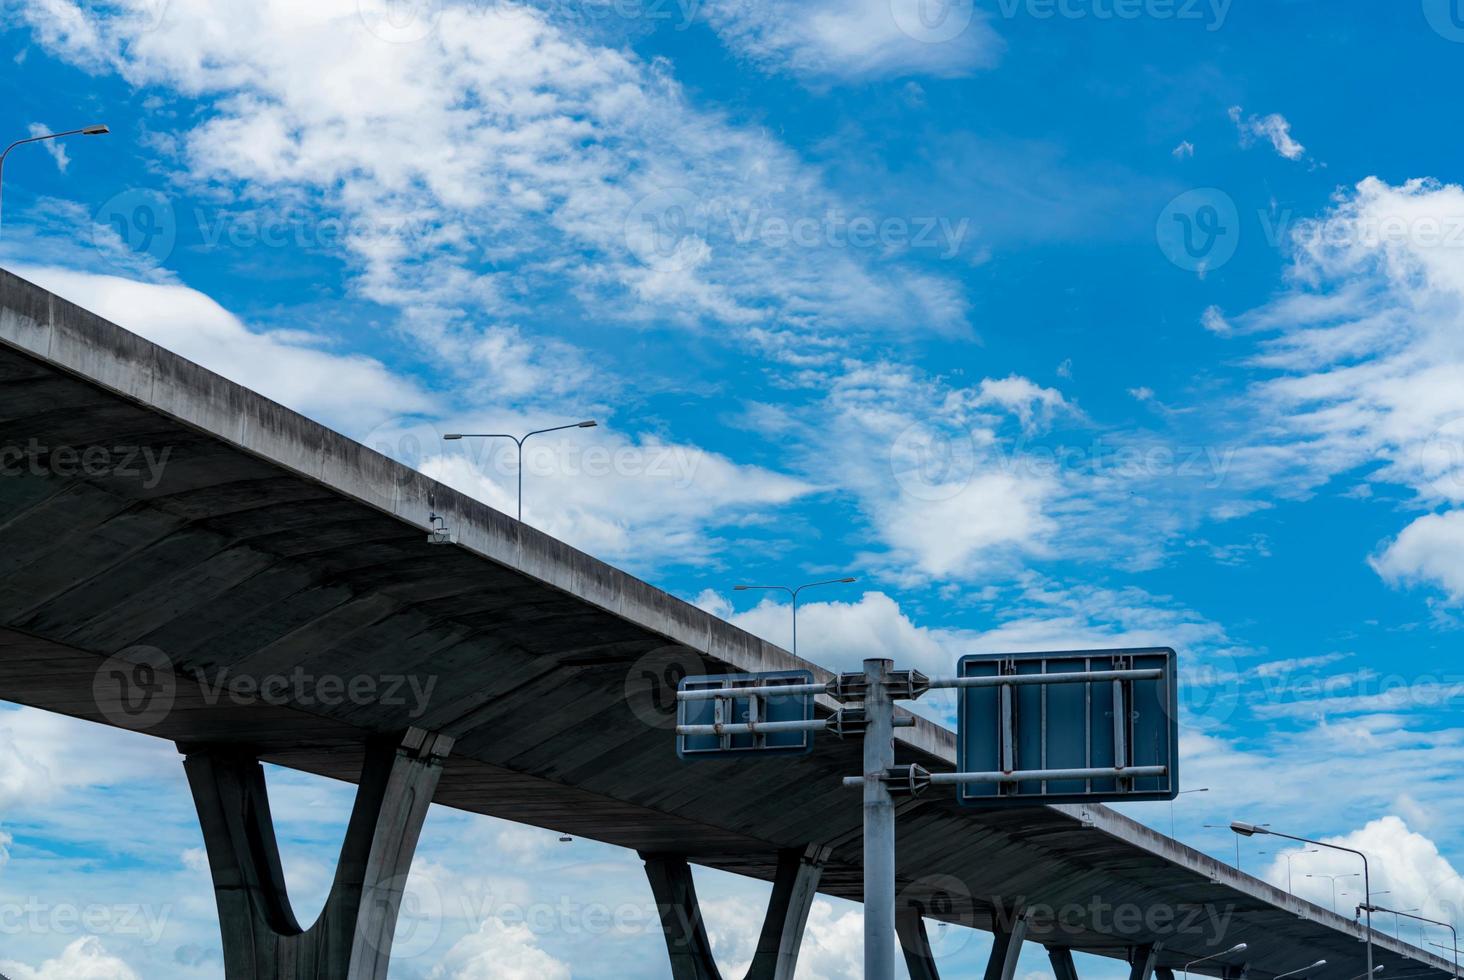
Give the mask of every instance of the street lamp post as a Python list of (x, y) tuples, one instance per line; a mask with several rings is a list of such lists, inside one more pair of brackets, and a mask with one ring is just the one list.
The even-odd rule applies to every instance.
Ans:
[(1335, 914), (1337, 897), (1336, 883), (1338, 878), (1359, 877), (1359, 873), (1350, 873), (1348, 874), (1307, 874), (1306, 877), (1311, 878), (1326, 878), (1331, 881), (1332, 889), (1332, 898), (1331, 909)]
[[(1169, 800), (1169, 807), (1171, 819), (1171, 838), (1175, 838), (1175, 820), (1174, 799)], [(1209, 792), (1209, 787), (1196, 788), (1196, 789), (1180, 791), (1175, 797), (1194, 793)]]
[[(7, 146), (0, 154), (0, 191), (3, 191), (3, 171), (5, 159), (12, 150), (21, 145), (30, 143), (56, 139), (73, 135), (103, 135), (111, 132), (106, 124), (96, 124), (78, 129), (60, 132), (42, 134), (14, 141)], [(3, 228), (3, 194), (0, 194), (0, 228)]]
[(768, 590), (773, 591), (783, 591), (790, 595), (792, 602), (792, 652), (796, 657), (797, 651), (797, 606), (798, 594), (804, 589), (834, 584), (844, 584), (856, 582), (856, 577), (845, 577), (837, 579), (809, 583), (792, 588), (786, 586), (768, 585), (737, 585), (733, 587), (734, 591)]
[[(1399, 916), (1407, 917), (1421, 923), (1427, 923), (1441, 926), (1450, 929), (1453, 939), (1454, 969), (1454, 978), (1459, 978), (1458, 959), (1458, 940), (1456, 928), (1450, 923), (1439, 920), (1434, 920), (1415, 914), (1418, 910), (1403, 911), (1378, 907), (1378, 911), (1392, 912), (1395, 916), (1395, 922)], [(1432, 943), (1435, 945), (1444, 948), (1440, 944)]]
[(1186, 980), (1188, 980), (1188, 972), (1190, 967), (1197, 963), (1204, 962), (1208, 960), (1246, 951), (1249, 948), (1247, 943), (1241, 942), (1223, 951), (1192, 960), (1185, 964), (1183, 970)]
[(1362, 851), (1320, 841), (1282, 833), (1260, 826), (1239, 821), (1232, 821), (1230, 825), (1233, 832), (1239, 836), (1272, 835), (1299, 842), (1351, 853), (1361, 858), (1363, 862), (1364, 894), (1369, 896), (1366, 901), (1366, 954), (1367, 976), (1371, 977), (1373, 971), (1373, 943), (1371, 919), (1371, 904), (1370, 873), (1367, 856)]
[(1327, 959), (1319, 959), (1319, 960), (1307, 966), (1278, 975), (1272, 980), (1282, 980), (1284, 978), (1306, 973), (1324, 967), (1327, 963)]
[[(1276, 856), (1284, 858), (1287, 864), (1287, 890), (1294, 893), (1293, 885), (1292, 866), (1292, 859), (1299, 854), (1318, 853), (1317, 849), (1305, 849), (1294, 854), (1289, 852), (1277, 852)], [(1266, 854), (1271, 852), (1262, 851), (1258, 851), (1257, 854)]]
[(444, 440), (454, 441), (469, 438), (505, 438), (511, 440), (516, 444), (518, 451), (518, 508), (517, 519), (522, 523), (523, 475), (524, 464), (523, 453), (523, 445), (531, 436), (575, 428), (590, 428), (598, 426), (595, 420), (587, 420), (581, 422), (532, 431), (520, 437), (504, 433), (450, 433), (443, 436)]

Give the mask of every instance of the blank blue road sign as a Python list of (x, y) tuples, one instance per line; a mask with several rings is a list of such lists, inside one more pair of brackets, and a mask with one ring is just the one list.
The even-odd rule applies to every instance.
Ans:
[(1161, 669), (1163, 676), (1152, 680), (1099, 680), (1070, 683), (1019, 684), (959, 689), (958, 772), (982, 773), (1165, 767), (1165, 775), (962, 783), (957, 786), (959, 802), (974, 806), (1027, 806), (1043, 804), (1174, 799), (1178, 792), (1178, 694), (1175, 651), (1165, 648), (974, 655), (960, 659), (957, 677), (993, 677), (1004, 675), (1088, 673), (1098, 671)]
[[(810, 721), (814, 719), (814, 694), (806, 693), (796, 695), (735, 697), (678, 702), (677, 725), (708, 725), (718, 722), (740, 725), (754, 719), (761, 722)], [(812, 752), (814, 731), (792, 731), (761, 734), (677, 736), (677, 753), (683, 759), (725, 758), (751, 756), (803, 755)], [(689, 676), (681, 681), (678, 690), (690, 690), (808, 684), (813, 684), (813, 673), (803, 670), (760, 673)]]

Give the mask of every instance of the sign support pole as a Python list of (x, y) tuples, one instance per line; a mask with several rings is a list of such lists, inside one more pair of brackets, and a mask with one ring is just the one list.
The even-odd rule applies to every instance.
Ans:
[(864, 660), (866, 730), (864, 735), (863, 828), (864, 868), (864, 977), (868, 980), (893, 980), (895, 965), (895, 860), (896, 854), (894, 802), (884, 776), (894, 766), (893, 719), (893, 700), (887, 685), (893, 661), (882, 659)]

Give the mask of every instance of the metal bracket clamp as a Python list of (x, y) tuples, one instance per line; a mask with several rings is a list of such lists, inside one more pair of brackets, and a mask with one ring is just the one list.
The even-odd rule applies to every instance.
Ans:
[(837, 737), (841, 738), (862, 736), (867, 728), (867, 716), (862, 706), (846, 707), (838, 711), (829, 719), (828, 730)]
[(865, 675), (861, 672), (855, 673), (842, 673), (830, 684), (829, 693), (834, 699), (842, 702), (861, 701), (865, 700), (867, 692), (867, 681)]
[(885, 685), (891, 699), (896, 700), (916, 700), (930, 689), (930, 679), (919, 670), (891, 671)]
[(921, 795), (931, 784), (930, 773), (922, 767), (916, 764), (892, 767), (884, 773), (883, 779), (890, 794), (894, 796), (906, 796), (913, 797)]

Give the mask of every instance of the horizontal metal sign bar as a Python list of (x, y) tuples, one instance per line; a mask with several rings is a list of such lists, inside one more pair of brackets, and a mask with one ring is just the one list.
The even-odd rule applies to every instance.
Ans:
[[(1169, 773), (1166, 766), (1144, 766), (1143, 767), (1033, 770), (1026, 771), (966, 773), (931, 773), (928, 777), (930, 784), (1009, 783), (1036, 781), (1082, 780), (1087, 779), (1163, 777)], [(864, 776), (844, 777), (843, 782), (844, 787), (853, 788), (864, 786)], [(1032, 797), (1035, 801), (1040, 802), (1040, 797)]]
[(692, 701), (754, 696), (769, 697), (828, 693), (832, 685), (828, 683), (768, 685), (728, 688), (712, 688), (683, 690), (677, 691), (677, 700), (682, 701)]
[(745, 723), (721, 723), (690, 725), (677, 725), (675, 734), (685, 736), (722, 736), (807, 731), (826, 731), (832, 719)]
[(1081, 672), (1017, 674), (932, 679), (928, 685), (932, 688), (970, 688), (1115, 681), (1158, 680), (1164, 678), (1164, 671), (1158, 668), (1146, 669), (1112, 670)]

